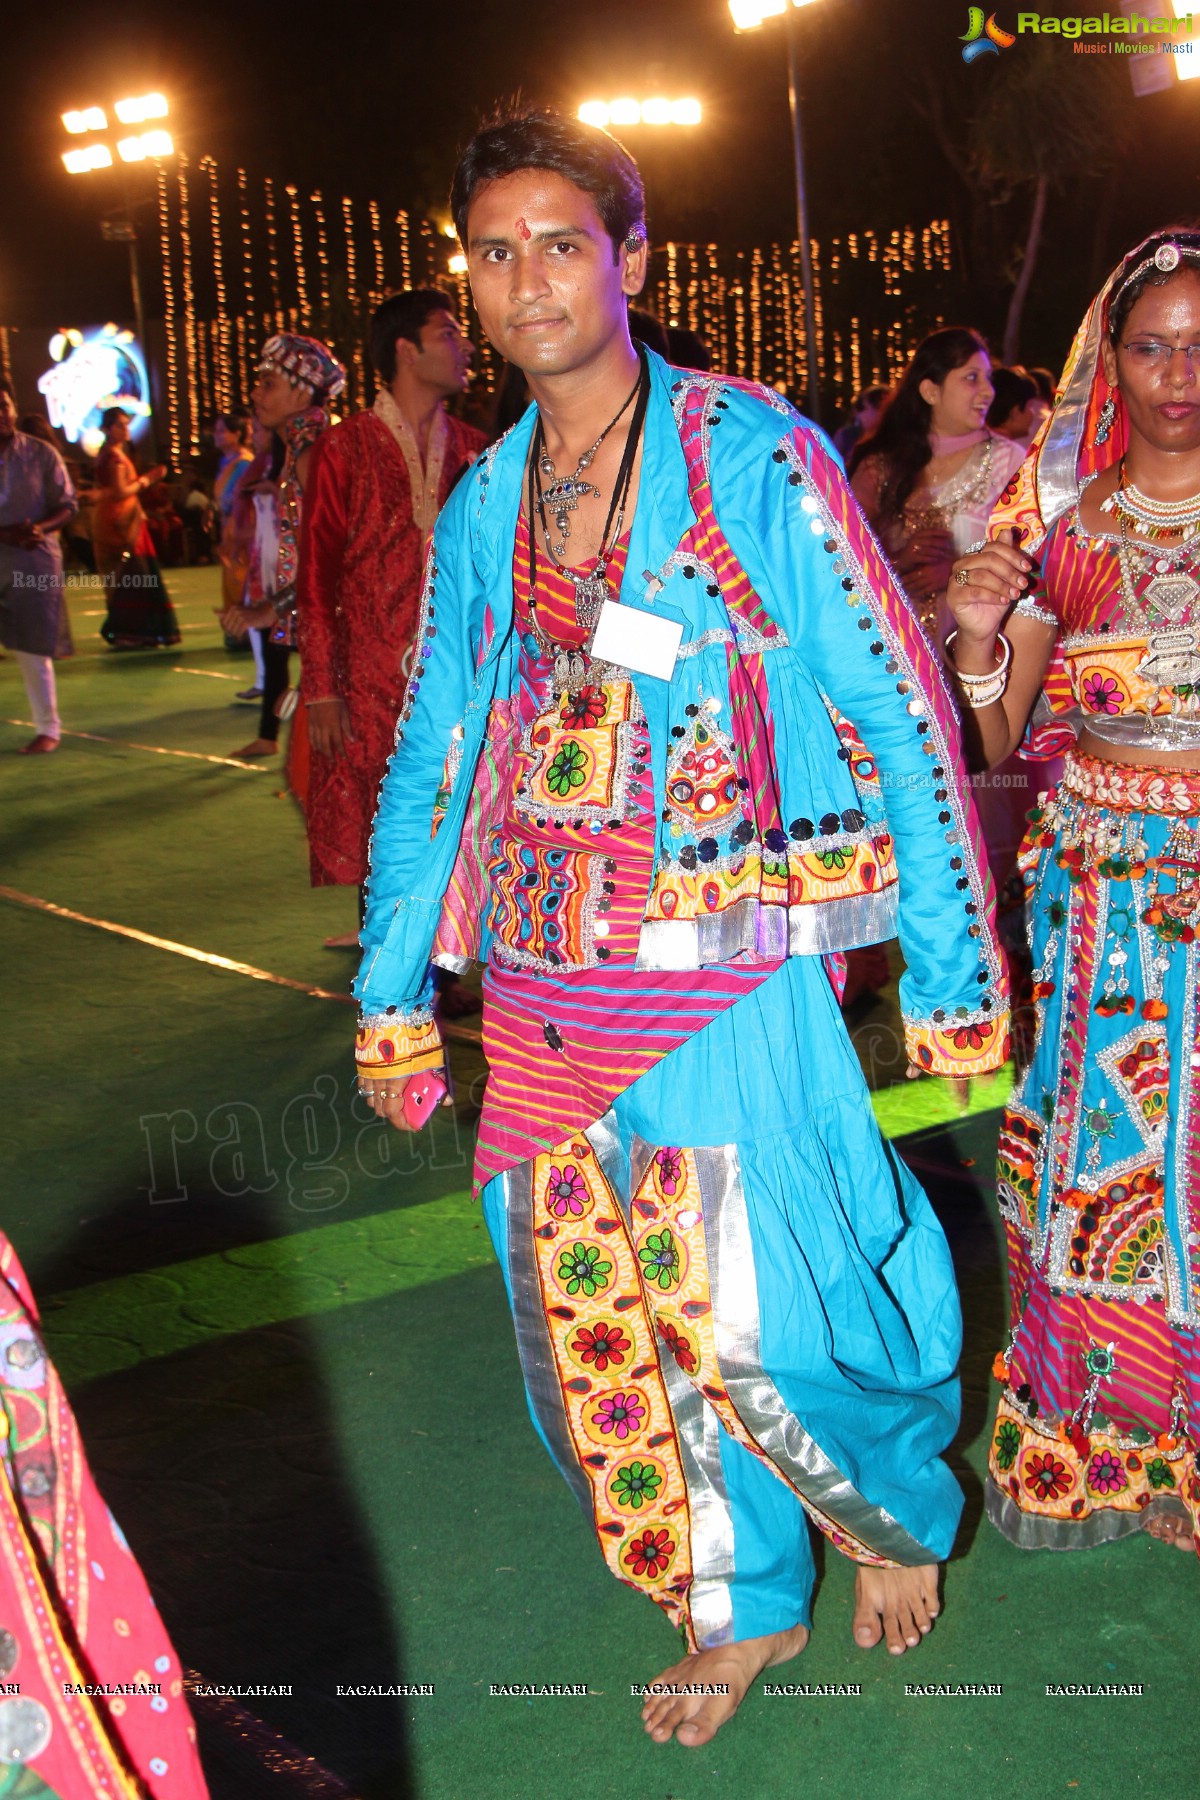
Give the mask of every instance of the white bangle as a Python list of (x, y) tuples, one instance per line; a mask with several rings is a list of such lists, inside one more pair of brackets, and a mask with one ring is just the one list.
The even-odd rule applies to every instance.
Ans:
[(990, 682), (1000, 676), (1007, 676), (1012, 661), (1012, 650), (1011, 643), (1003, 633), (997, 633), (996, 644), (1001, 647), (1000, 658), (993, 670), (981, 674), (965, 672), (958, 669), (951, 651), (951, 646), (959, 634), (956, 628), (947, 637), (944, 644), (944, 653), (950, 658), (950, 667), (957, 679), (965, 685), (976, 685)]
[(948, 668), (960, 686), (964, 702), (970, 710), (980, 710), (1000, 700), (1007, 688), (1012, 659), (1011, 643), (1003, 633), (998, 634), (997, 643), (1000, 647), (1000, 660), (992, 671), (981, 674), (972, 674), (959, 670), (954, 662), (951, 646), (958, 633), (955, 629), (946, 639), (944, 649)]

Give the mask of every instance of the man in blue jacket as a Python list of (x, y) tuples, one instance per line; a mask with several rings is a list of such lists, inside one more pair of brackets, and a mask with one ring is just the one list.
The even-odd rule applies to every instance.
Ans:
[(855, 1639), (900, 1654), (929, 1630), (962, 1499), (941, 1455), (958, 1420), (959, 1311), (946, 1244), (923, 1193), (882, 1139), (836, 1004), (844, 950), (901, 932), (908, 964), (902, 987), (910, 1061), (936, 1074), (981, 1073), (1007, 1055), (1007, 992), (976, 820), (959, 772), (958, 725), (945, 683), (822, 438), (769, 389), (673, 369), (630, 341), (626, 303), (643, 286), (648, 252), (637, 166), (609, 136), (550, 114), (531, 113), (486, 126), (462, 156), (451, 197), (480, 319), (496, 351), (525, 372), (535, 406), (462, 482), (440, 518), (427, 571), (416, 657), (374, 828), (357, 1055), (361, 1090), (396, 1125), (442, 1059), (429, 969), (484, 961), (484, 1040), (490, 1068), (475, 1174), (509, 1293), (534, 1425), (588, 1514), (612, 1573), (650, 1594), (682, 1632), (689, 1654), (659, 1677), (642, 1713), (652, 1738), (707, 1742), (764, 1667), (796, 1655), (808, 1638), (813, 1568), (808, 1519), (858, 1564)]

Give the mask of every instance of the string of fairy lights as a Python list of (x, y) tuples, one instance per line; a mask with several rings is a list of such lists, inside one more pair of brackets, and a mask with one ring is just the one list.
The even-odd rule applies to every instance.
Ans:
[[(199, 447), (200, 413), (198, 374), (198, 323), (193, 278), (189, 188), (188, 183), (188, 158), (181, 152), (177, 159), (178, 201), (184, 360), (186, 385), (189, 452), (194, 455)], [(168, 396), (168, 405), (171, 409), (178, 404), (178, 393)]]
[(400, 209), (396, 216), (399, 244), (400, 266), (400, 284), (403, 289), (412, 286), (411, 274), (412, 272), (409, 230), (409, 216), (407, 210)]
[(374, 199), (368, 203), (374, 261), (371, 295), (372, 303), (376, 305), (381, 301), (386, 289), (385, 266), (379, 205)]
[(314, 190), (310, 197), (316, 224), (318, 265), (317, 270), (318, 301), (321, 318), (328, 317), (330, 305), (330, 265), (327, 227), (323, 196), (319, 190)]
[(308, 297), (305, 254), (301, 221), (298, 188), (289, 184), (285, 189), (291, 221), (293, 253), (298, 320), (306, 320), (311, 316)]
[(179, 354), (177, 313), (171, 251), (169, 195), (166, 169), (161, 161), (156, 164), (157, 205), (162, 269), (166, 372), (168, 453), (171, 466), (178, 468), (181, 458), (181, 448), (179, 408), (172, 398), (179, 393)]
[(283, 329), (283, 316), (280, 300), (278, 233), (272, 178), (266, 177), (264, 181), (264, 212), (268, 246), (268, 263), (270, 294), (270, 308), (268, 334)]
[(205, 157), (198, 167), (209, 175), (209, 188), (213, 270), (217, 313), (210, 336), (210, 344), (213, 355), (212, 391), (216, 409), (226, 410), (230, 403), (230, 385), (235, 372), (231, 367), (231, 346), (227, 297), (224, 274), (224, 256), (216, 162), (212, 157)]
[(240, 233), (242, 281), (242, 304), (236, 320), (238, 387), (245, 390), (250, 368), (251, 342), (251, 323), (254, 305), (253, 249), (247, 173), (240, 166), (236, 171)]
[[(490, 394), (502, 368), (472, 319), (465, 267), (449, 224), (400, 208), (386, 229), (378, 201), (327, 203), (322, 193), (263, 178), (260, 189), (240, 167), (226, 181), (214, 158), (203, 157), (193, 172), (207, 182), (207, 208), (192, 189), (193, 171), (181, 153), (174, 183), (158, 167), (158, 214), (166, 343), (166, 433), (173, 463), (199, 449), (200, 433), (213, 413), (246, 403), (258, 347), (275, 330), (294, 329), (329, 338), (348, 365), (348, 409), (369, 403), (371, 383), (363, 352), (367, 315), (394, 288), (436, 284), (453, 292), (477, 342), (477, 387)], [(813, 331), (821, 386), (832, 404), (843, 403), (865, 386), (896, 381), (919, 335), (941, 323), (952, 259), (949, 221), (939, 219), (886, 232), (864, 229), (811, 242), (815, 289), (812, 321), (805, 317), (799, 243), (730, 250), (715, 243), (667, 243), (654, 251), (643, 305), (670, 326), (689, 329), (705, 340), (715, 366), (785, 388), (798, 382)], [(224, 240), (223, 219), (230, 221), (230, 248)]]

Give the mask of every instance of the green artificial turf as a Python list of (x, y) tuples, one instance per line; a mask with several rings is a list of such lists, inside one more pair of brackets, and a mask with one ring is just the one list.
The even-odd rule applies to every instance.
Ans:
[[(478, 1099), (479, 1057), (456, 1049), (461, 1104), (418, 1141), (386, 1132), (352, 1095), (351, 1007), (212, 967), (20, 904), (0, 900), (7, 1029), (3, 1041), (3, 1223), (29, 1271), (101, 1485), (140, 1555), (185, 1662), (211, 1681), (293, 1686), (245, 1704), (367, 1800), (595, 1800), (960, 1795), (979, 1800), (1193, 1789), (1197, 1742), (1193, 1693), (1200, 1577), (1194, 1561), (1141, 1537), (1075, 1557), (1018, 1554), (980, 1519), (980, 1483), (1006, 1306), (998, 1227), (987, 1194), (1004, 1075), (959, 1094), (931, 1081), (881, 1087), (876, 1112), (928, 1185), (955, 1249), (967, 1324), (963, 1428), (952, 1455), (968, 1504), (941, 1620), (919, 1653), (896, 1660), (855, 1650), (848, 1635), (854, 1571), (836, 1555), (823, 1556), (811, 1648), (778, 1679), (862, 1685), (859, 1697), (749, 1697), (736, 1721), (702, 1751), (654, 1747), (640, 1730), (630, 1683), (649, 1679), (677, 1655), (677, 1640), (655, 1608), (607, 1575), (585, 1522), (537, 1441), (526, 1415), (502, 1285), (470, 1191), (470, 1114)], [(26, 895), (336, 993), (347, 989), (354, 960), (321, 944), (353, 923), (353, 895), (309, 888), (301, 822), (277, 770), (211, 763), (254, 735), (255, 711), (231, 704), (251, 665), (219, 645), (212, 570), (169, 573), (185, 632), (178, 651), (113, 655), (99, 643), (96, 589), (72, 590), (78, 657), (59, 672), (67, 738), (56, 756), (24, 760), (8, 754), (29, 732), (0, 724), (4, 885)], [(206, 1727), (214, 1800), (249, 1800), (252, 1786)], [(875, 1052), (896, 1027), (890, 1001), (855, 1031), (867, 1068), (895, 1069)], [(1048, 1697), (1046, 1682), (1144, 1683), (1143, 1697)], [(587, 1683), (585, 1698), (493, 1697), (491, 1683)], [(999, 1697), (907, 1696), (909, 1683), (1003, 1684)], [(27, 717), (12, 658), (0, 662), (0, 719)], [(432, 1696), (350, 1698), (341, 1686), (433, 1683)]]

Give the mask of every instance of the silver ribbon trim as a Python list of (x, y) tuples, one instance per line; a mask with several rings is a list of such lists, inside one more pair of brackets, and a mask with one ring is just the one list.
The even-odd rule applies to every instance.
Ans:
[(763, 1368), (756, 1277), (737, 1146), (694, 1149), (701, 1191), (718, 1361), (726, 1389), (744, 1425), (794, 1490), (878, 1555), (903, 1565), (917, 1566), (937, 1561), (935, 1554), (912, 1537), (888, 1511), (870, 1502), (835, 1464), (786, 1405), (777, 1387)]
[(1088, 405), (1100, 353), (1105, 298), (1112, 285), (1112, 276), (1093, 305), (1087, 335), (1070, 380), (1056, 406), (1040, 452), (1037, 470), (1038, 504), (1046, 535), (1059, 517), (1075, 506), (1080, 490), (1077, 471)]
[(1095, 1510), (1083, 1520), (1057, 1519), (1026, 1513), (1006, 1494), (1002, 1492), (989, 1473), (985, 1481), (985, 1508), (990, 1521), (1005, 1538), (1019, 1548), (1064, 1551), (1080, 1550), (1115, 1541), (1143, 1530), (1147, 1518), (1169, 1509), (1153, 1501), (1147, 1509), (1134, 1514), (1108, 1509)]
[(882, 942), (897, 934), (898, 884), (894, 881), (876, 892), (791, 908), (764, 906), (751, 895), (723, 912), (690, 920), (653, 920), (642, 923), (635, 968), (664, 971), (688, 970), (726, 962), (750, 950), (763, 960), (781, 960), (790, 955), (820, 955)]

